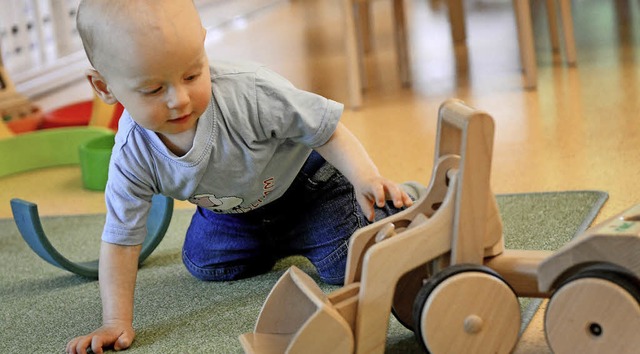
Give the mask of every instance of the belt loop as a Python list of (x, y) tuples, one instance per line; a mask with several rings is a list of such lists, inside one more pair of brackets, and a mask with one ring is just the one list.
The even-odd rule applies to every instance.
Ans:
[(320, 154), (313, 149), (303, 166), (301, 170), (305, 175), (311, 176), (315, 174), (326, 162), (324, 158)]

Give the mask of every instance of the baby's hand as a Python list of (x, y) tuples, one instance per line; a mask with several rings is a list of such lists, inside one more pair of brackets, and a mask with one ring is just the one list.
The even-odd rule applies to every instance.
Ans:
[(84, 354), (88, 353), (103, 354), (103, 348), (113, 347), (117, 351), (125, 349), (129, 347), (133, 341), (135, 334), (133, 327), (129, 324), (111, 324), (109, 325), (104, 325), (90, 334), (72, 339), (66, 346), (66, 353), (71, 354)]
[(411, 197), (405, 191), (401, 189), (399, 185), (383, 177), (377, 177), (367, 181), (361, 182), (359, 186), (354, 186), (356, 191), (356, 198), (362, 210), (369, 221), (374, 221), (375, 217), (375, 211), (374, 207), (376, 206), (381, 208), (385, 206), (387, 200), (391, 200), (395, 208), (410, 207), (413, 203)]

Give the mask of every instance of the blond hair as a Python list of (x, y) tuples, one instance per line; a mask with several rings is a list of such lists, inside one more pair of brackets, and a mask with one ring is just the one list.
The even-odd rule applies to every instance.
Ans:
[[(123, 1), (117, 0), (108, 1), (98, 0), (82, 0), (78, 7), (76, 19), (76, 26), (78, 31), (86, 54), (91, 63), (95, 68), (95, 59), (94, 57), (100, 30), (105, 30), (101, 27), (105, 23), (96, 23), (104, 20), (98, 17), (109, 18), (112, 16), (118, 15), (116, 10)], [(110, 6), (106, 6), (107, 1)]]
[[(105, 41), (107, 35), (114, 35), (119, 34), (118, 31), (131, 26), (143, 26), (152, 27), (157, 24), (156, 10), (162, 5), (162, 1), (154, 0), (82, 0), (78, 7), (76, 20), (76, 24), (86, 55), (93, 66), (100, 65), (98, 58), (102, 47), (101, 42)], [(195, 7), (193, 0), (190, 3)]]

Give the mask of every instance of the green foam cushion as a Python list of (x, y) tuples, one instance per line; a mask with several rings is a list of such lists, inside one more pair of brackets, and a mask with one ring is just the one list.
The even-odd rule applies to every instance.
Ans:
[(104, 136), (113, 136), (114, 132), (106, 128), (98, 127), (71, 127), (40, 130), (11, 137), (0, 140), (0, 177), (41, 168), (75, 164), (79, 164), (79, 146), (87, 141)]
[(108, 170), (111, 152), (115, 142), (115, 135), (107, 135), (100, 137), (94, 138), (80, 145), (79, 149), (80, 157), (80, 163), (83, 183), (84, 187), (90, 190), (104, 191), (108, 176)]

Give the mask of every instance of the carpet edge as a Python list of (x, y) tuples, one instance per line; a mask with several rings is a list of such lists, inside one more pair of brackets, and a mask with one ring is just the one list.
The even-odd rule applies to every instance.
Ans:
[[(573, 235), (572, 239), (583, 233), (590, 227), (609, 197), (608, 193), (604, 191), (594, 190), (573, 190), (571, 191), (563, 191), (563, 193), (583, 193), (588, 192), (595, 193), (599, 196), (595, 203), (593, 204), (591, 209), (574, 235)], [(522, 324), (520, 329), (519, 336), (523, 334), (530, 325), (532, 320), (542, 303), (546, 299), (534, 298), (524, 310), (523, 309), (522, 317), (529, 317), (526, 321), (522, 320)], [(528, 194), (538, 194), (559, 193), (551, 191), (549, 192), (543, 192), (525, 193)], [(521, 194), (526, 194), (524, 193), (511, 193), (509, 194), (499, 194), (502, 195), (509, 196)]]

